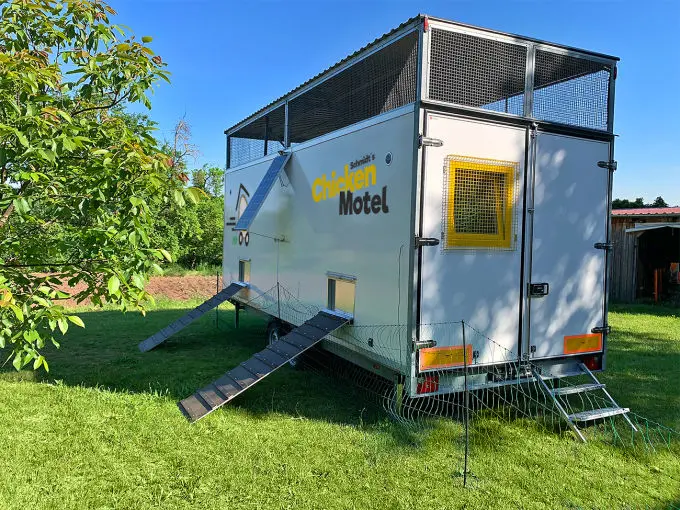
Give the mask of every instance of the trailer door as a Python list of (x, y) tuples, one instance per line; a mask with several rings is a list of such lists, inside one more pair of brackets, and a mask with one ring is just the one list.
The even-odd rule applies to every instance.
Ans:
[(602, 335), (592, 330), (605, 324), (604, 309), (605, 291), (606, 251), (595, 247), (596, 243), (605, 243), (607, 239), (608, 201), (610, 171), (597, 165), (601, 161), (609, 161), (610, 143), (539, 132), (535, 138), (535, 172), (533, 180), (533, 216), (531, 238), (526, 241), (531, 244), (529, 295), (529, 350), (535, 359), (603, 351)]
[[(466, 358), (478, 365), (517, 360), (519, 344), (520, 302), (522, 246), (521, 232), (526, 140), (526, 129), (425, 112), (425, 136), (433, 142), (423, 148), (423, 168), (420, 186), (420, 221), (416, 228), (423, 243), (430, 243), (419, 248), (419, 338), (425, 341), (434, 340), (437, 346), (427, 355), (439, 369), (462, 365), (463, 341), (460, 324), (452, 323), (463, 320), (473, 328), (466, 331)], [(429, 369), (421, 355), (419, 368), (421, 372)]]

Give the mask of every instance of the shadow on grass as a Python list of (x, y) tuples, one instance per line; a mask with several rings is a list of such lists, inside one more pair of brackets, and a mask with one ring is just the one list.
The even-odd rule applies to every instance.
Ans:
[[(152, 393), (179, 400), (212, 381), (265, 347), (266, 320), (259, 316), (242, 313), (239, 330), (234, 327), (234, 314), (232, 310), (220, 310), (218, 327), (214, 311), (193, 323), (150, 352), (140, 353), (138, 343), (183, 315), (186, 309), (149, 311), (146, 318), (137, 313), (122, 314), (118, 311), (100, 311), (79, 313), (87, 328), (72, 328), (61, 341), (61, 349), (45, 348), (45, 354), (50, 366), (50, 373), (25, 371), (15, 374), (11, 366), (5, 366), (0, 372), (0, 379), (28, 379), (47, 382), (62, 381), (65, 385), (97, 387), (118, 391)], [(237, 398), (232, 403), (256, 418), (275, 412), (300, 417), (336, 422), (344, 424), (373, 426), (386, 420), (385, 414), (367, 394), (349, 383), (315, 371), (297, 371), (288, 366), (284, 366)], [(405, 442), (413, 442), (405, 436)]]
[[(51, 382), (58, 380), (71, 386), (101, 387), (117, 391), (154, 393), (177, 401), (184, 398), (264, 348), (266, 320), (258, 315), (243, 314), (239, 330), (233, 327), (233, 310), (219, 310), (219, 328), (216, 324), (216, 312), (211, 312), (175, 335), (148, 354), (139, 352), (137, 344), (183, 315), (186, 309), (150, 311), (145, 318), (136, 313), (123, 314), (118, 311), (85, 312), (80, 314), (86, 324), (86, 329), (73, 328), (63, 340), (61, 349), (46, 349), (46, 356), (50, 364), (50, 373), (24, 371), (18, 377)], [(381, 426), (386, 420), (385, 412), (367, 392), (342, 379), (314, 371), (296, 371), (287, 366), (278, 370), (237, 398), (231, 403), (258, 419), (272, 412), (299, 417), (362, 426)], [(668, 340), (621, 329), (609, 344), (609, 370), (601, 376), (620, 404), (676, 429), (680, 424), (676, 374), (680, 361), (680, 354), (664, 348)], [(11, 367), (4, 367), (0, 377), (6, 379), (17, 378)], [(399, 442), (417, 444), (417, 437), (406, 434)]]

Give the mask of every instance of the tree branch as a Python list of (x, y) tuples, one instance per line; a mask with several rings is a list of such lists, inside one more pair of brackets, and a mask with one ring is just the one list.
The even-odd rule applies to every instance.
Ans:
[[(0, 230), (4, 227), (13, 211), (14, 211), (14, 205), (12, 202), (5, 210), (0, 217)], [(28, 185), (28, 182), (24, 182), (20, 187), (17, 196), (20, 196), (23, 191), (25, 190)]]
[(88, 111), (97, 110), (104, 110), (112, 108), (128, 98), (130, 91), (118, 98), (116, 94), (116, 99), (113, 100), (113, 102), (107, 105), (102, 105), (94, 106), (77, 110), (71, 114), (72, 118), (80, 114)]

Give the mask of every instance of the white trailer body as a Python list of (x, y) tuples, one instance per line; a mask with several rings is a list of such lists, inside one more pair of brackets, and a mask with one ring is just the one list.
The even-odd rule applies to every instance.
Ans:
[[(607, 299), (613, 145), (613, 100), (617, 58), (436, 19), (419, 15), (228, 130), (225, 199), (224, 280), (248, 286), (232, 298), (239, 308), (255, 308), (288, 325), (299, 326), (316, 311), (328, 308), (353, 319), (323, 341), (323, 347), (381, 375), (399, 380), (411, 396), (458, 391), (462, 386), (461, 367), (476, 367), (470, 382), (475, 387), (501, 383), (518, 375), (503, 370), (509, 363), (528, 359), (555, 375), (577, 374), (580, 362), (594, 370), (604, 369), (607, 334)], [(475, 334), (465, 339), (457, 320), (473, 326)]]

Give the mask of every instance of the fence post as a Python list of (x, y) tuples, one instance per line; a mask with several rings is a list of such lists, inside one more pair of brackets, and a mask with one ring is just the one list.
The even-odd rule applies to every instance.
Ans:
[(461, 323), (462, 329), (463, 351), (464, 381), (464, 404), (465, 408), (464, 413), (465, 437), (464, 471), (463, 476), (464, 487), (466, 487), (467, 480), (469, 448), (469, 401), (468, 382), (467, 351), (464, 319)]

